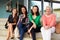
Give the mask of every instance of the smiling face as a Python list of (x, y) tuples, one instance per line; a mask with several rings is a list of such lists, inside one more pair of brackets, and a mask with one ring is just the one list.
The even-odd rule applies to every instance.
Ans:
[(15, 9), (12, 10), (13, 15), (15, 15), (17, 12), (17, 10)]
[(33, 10), (32, 8), (33, 13), (36, 13), (37, 11), (37, 7), (33, 7)]
[(48, 5), (46, 8), (46, 13), (47, 15), (51, 14), (51, 9)]
[(22, 13), (26, 13), (26, 10), (23, 6), (21, 9)]

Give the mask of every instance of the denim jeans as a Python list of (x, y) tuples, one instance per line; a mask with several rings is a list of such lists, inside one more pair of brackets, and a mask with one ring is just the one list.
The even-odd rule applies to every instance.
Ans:
[(22, 22), (19, 22), (18, 27), (20, 36), (20, 40), (23, 40), (24, 35), (27, 31), (27, 27), (22, 24)]

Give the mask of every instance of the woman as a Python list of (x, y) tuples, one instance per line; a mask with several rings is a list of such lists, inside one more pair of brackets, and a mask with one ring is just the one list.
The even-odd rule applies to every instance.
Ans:
[(7, 39), (5, 40), (9, 40), (10, 35), (12, 40), (14, 31), (15, 28), (18, 20), (17, 9), (15, 8), (13, 8), (11, 16), (10, 14), (7, 22), (8, 28)]
[(27, 31), (27, 26), (28, 22), (27, 11), (26, 7), (24, 6), (22, 6), (21, 9), (21, 13), (22, 13), (19, 18), (18, 25), (17, 23), (20, 35), (20, 40), (23, 40), (24, 35)]
[(41, 17), (39, 13), (39, 9), (38, 6), (34, 5), (36, 6), (33, 6), (33, 7), (30, 14), (29, 15), (29, 19), (32, 24), (33, 25), (29, 28), (28, 32), (31, 33), (32, 37), (33, 40), (36, 40), (36, 37), (35, 32), (40, 32), (41, 24), (40, 19)]
[(46, 13), (42, 16), (42, 20), (43, 26), (41, 29), (41, 33), (42, 33), (43, 40), (51, 40), (51, 33), (54, 33), (55, 31), (56, 18), (55, 13), (54, 15), (51, 11), (51, 9), (48, 5), (46, 8)]

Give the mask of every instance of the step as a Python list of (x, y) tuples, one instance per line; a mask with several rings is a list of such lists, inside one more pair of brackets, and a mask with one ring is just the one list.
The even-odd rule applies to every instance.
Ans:
[[(26, 37), (24, 37), (23, 40), (32, 40), (32, 38)], [(3, 40), (7, 39), (5, 38), (7, 37), (2, 37), (1, 35), (0, 39)], [(15, 39), (9, 39), (12, 40), (20, 40), (17, 38), (13, 38)], [(42, 40), (42, 38), (35, 38), (38, 40)]]
[[(32, 38), (28, 37), (24, 37), (23, 40), (32, 40)], [(1, 40), (5, 40), (7, 38), (4, 36), (0, 36), (0, 38)], [(60, 40), (60, 39), (51, 38), (53, 39), (51, 40)], [(14, 38), (13, 40), (20, 40), (18, 38)], [(35, 38), (38, 40), (42, 40), (42, 38)], [(10, 38), (10, 40), (11, 40), (11, 39)]]
[[(3, 40), (6, 38), (7, 33), (7, 29), (5, 29), (5, 26), (4, 26), (7, 20), (7, 18), (0, 18), (0, 39)], [(52, 36), (52, 40), (60, 40), (60, 34), (53, 33)], [(38, 33), (36, 33), (36, 38), (38, 38), (38, 40), (39, 40), (43, 37), (42, 36), (40, 32)], [(29, 40), (27, 39), (32, 40), (31, 37), (30, 39), (28, 34), (27, 36), (27, 32), (24, 36), (24, 40)]]
[(0, 18), (0, 21), (5, 21), (9, 18)]
[(7, 29), (2, 30), (4, 29), (0, 29), (0, 36), (6, 36), (7, 34)]
[[(6, 28), (5, 30), (0, 30), (0, 36), (2, 36), (6, 37), (7, 33), (7, 32)], [(60, 34), (53, 33), (52, 35), (52, 39), (60, 39)], [(36, 38), (42, 38), (41, 32), (37, 33), (36, 34)], [(29, 37), (29, 36), (26, 32), (24, 36), (25, 37)]]
[[(1, 27), (0, 30), (0, 36), (6, 36), (7, 34), (7, 29), (5, 29), (5, 28), (0, 26)], [(53, 33), (52, 36), (52, 38), (56, 39), (60, 39), (60, 34)], [(40, 31), (39, 33), (36, 33), (36, 37), (38, 38), (38, 37), (42, 38)], [(29, 37), (29, 34), (28, 36), (26, 32), (25, 37)]]
[[(7, 29), (2, 30), (1, 28), (0, 32), (0, 36), (6, 36), (7, 34)], [(41, 37), (41, 33), (39, 32), (40, 33), (36, 33), (36, 37), (39, 38), (37, 37)], [(30, 37), (29, 36), (26, 32), (24, 36), (26, 37)]]
[(7, 20), (7, 18), (0, 18), (0, 26), (2, 25), (6, 25), (5, 24)]
[(4, 30), (5, 28), (5, 26), (0, 26), (0, 30)]

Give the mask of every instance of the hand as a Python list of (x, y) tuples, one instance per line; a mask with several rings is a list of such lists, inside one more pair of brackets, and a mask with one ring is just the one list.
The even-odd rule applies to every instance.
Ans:
[(27, 23), (22, 23), (25, 24)]
[(12, 25), (11, 23), (8, 23), (7, 26)]
[(36, 25), (34, 23), (32, 27), (35, 29), (36, 29)]
[(47, 26), (43, 27), (46, 29), (49, 29), (49, 27)]
[(12, 25), (16, 25), (16, 23), (11, 23)]
[(28, 33), (30, 33), (30, 29), (29, 28)]

